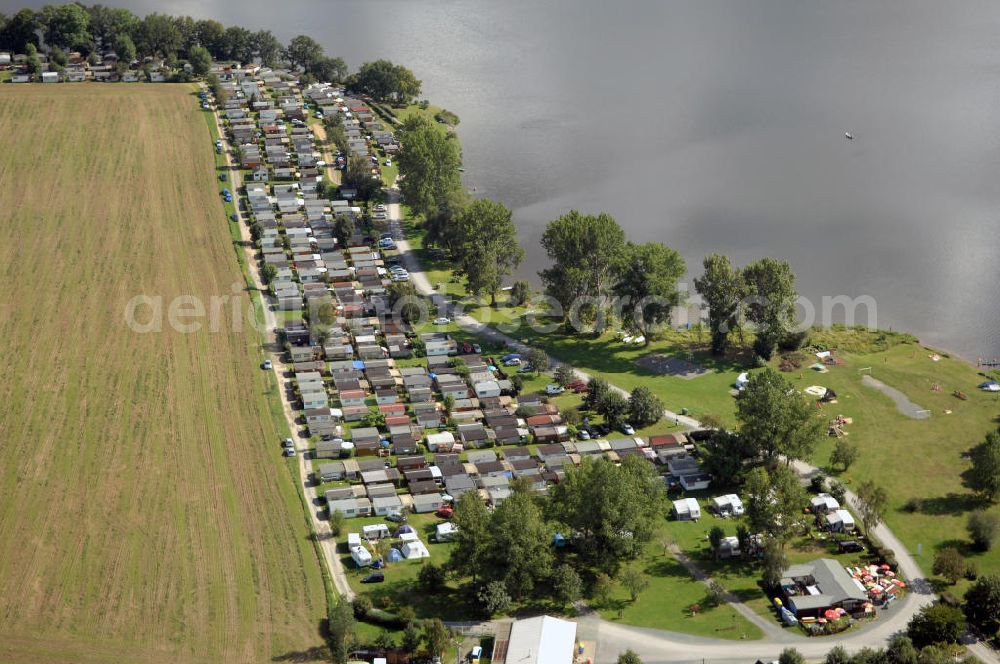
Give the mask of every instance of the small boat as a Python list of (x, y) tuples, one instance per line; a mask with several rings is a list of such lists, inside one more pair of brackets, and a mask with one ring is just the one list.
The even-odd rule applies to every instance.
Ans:
[(854, 140), (854, 138), (853, 134), (849, 132), (845, 132), (845, 134), (844, 135), (847, 140)]

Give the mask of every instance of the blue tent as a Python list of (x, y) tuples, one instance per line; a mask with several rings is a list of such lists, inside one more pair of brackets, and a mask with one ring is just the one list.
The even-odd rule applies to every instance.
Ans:
[(556, 548), (562, 548), (566, 546), (566, 540), (564, 536), (560, 533), (556, 533), (553, 537), (553, 543)]
[(398, 549), (392, 548), (389, 552), (387, 557), (389, 562), (399, 562), (403, 560), (403, 556)]
[(982, 390), (994, 392), (1000, 391), (1000, 384), (996, 381), (988, 381), (983, 383), (978, 386)]

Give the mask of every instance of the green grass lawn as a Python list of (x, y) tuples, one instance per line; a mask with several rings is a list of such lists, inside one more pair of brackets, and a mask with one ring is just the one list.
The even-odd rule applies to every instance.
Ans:
[(364, 525), (387, 523), (393, 531), (397, 525), (386, 521), (383, 517), (370, 517), (346, 519), (342, 533), (338, 538), (338, 550), (351, 587), (357, 594), (368, 596), (376, 607), (395, 612), (404, 606), (411, 606), (419, 618), (439, 617), (445, 620), (464, 620), (477, 612), (451, 582), (437, 593), (429, 593), (418, 587), (417, 581), (420, 570), (426, 564), (440, 565), (446, 563), (454, 545), (450, 543), (431, 543), (430, 538), (440, 520), (432, 514), (410, 514), (408, 523), (419, 533), (421, 539), (427, 546), (431, 556), (427, 559), (389, 563), (384, 570), (386, 579), (384, 583), (364, 584), (360, 580), (373, 571), (369, 568), (358, 568), (351, 558), (346, 545), (348, 532), (360, 532)]
[[(691, 542), (681, 542), (686, 534), (690, 540), (697, 533), (701, 536), (699, 524), (670, 522), (663, 525), (661, 535), (648, 544), (639, 560), (631, 564), (646, 574), (650, 585), (632, 602), (626, 590), (617, 585), (609, 605), (596, 607), (605, 619), (632, 625), (676, 631), (701, 636), (728, 639), (758, 639), (762, 637), (760, 629), (748, 621), (729, 605), (710, 607), (706, 600), (707, 589), (704, 584), (694, 579), (675, 557), (664, 549), (662, 539), (668, 536), (686, 549)], [(692, 614), (690, 608), (695, 604), (702, 606), (699, 612)]]

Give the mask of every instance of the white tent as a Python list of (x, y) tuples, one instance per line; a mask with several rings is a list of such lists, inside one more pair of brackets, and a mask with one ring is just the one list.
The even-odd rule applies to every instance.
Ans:
[(351, 549), (351, 556), (358, 567), (363, 567), (371, 565), (372, 561), (372, 555), (364, 546), (357, 546)]
[(423, 542), (419, 540), (415, 540), (413, 541), (404, 543), (401, 548), (401, 552), (404, 558), (408, 560), (422, 558), (429, 558), (430, 554)]

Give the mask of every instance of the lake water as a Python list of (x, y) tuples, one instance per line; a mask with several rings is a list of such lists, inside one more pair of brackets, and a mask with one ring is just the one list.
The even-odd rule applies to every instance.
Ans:
[[(249, 0), (135, 1), (119, 3), (137, 12), (164, 11), (272, 30), (282, 39), (307, 32), (353, 66), (383, 56), (407, 65), (424, 81), (424, 96), (459, 114), (468, 185), (513, 207), (528, 256), (523, 274), (533, 274), (545, 261), (537, 240), (546, 222), (571, 208), (613, 213), (634, 241), (660, 240), (680, 249), (694, 268), (707, 252), (726, 252), (742, 263), (767, 254), (790, 260), (801, 291), (819, 306), (821, 296), (874, 297), (880, 326), (911, 330), (923, 340), (971, 357), (1000, 355), (997, 251), (1000, 246), (1000, 4), (976, 0), (945, 4), (934, 0), (810, 2), (798, 0), (649, 0), (642, 2), (487, 0), (300, 0), (284, 3)], [(8, 11), (23, 3), (0, 0)]]

